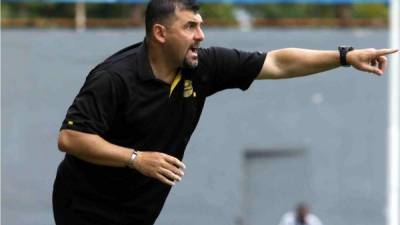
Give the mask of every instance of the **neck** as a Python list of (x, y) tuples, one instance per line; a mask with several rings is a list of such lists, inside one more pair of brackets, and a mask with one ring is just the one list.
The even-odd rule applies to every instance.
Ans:
[(168, 61), (168, 57), (165, 50), (164, 52), (162, 46), (153, 43), (152, 44), (150, 40), (148, 43), (148, 55), (150, 64), (153, 71), (154, 76), (158, 79), (163, 81), (169, 84), (171, 84), (175, 78), (177, 74), (179, 67), (174, 65), (169, 59)]

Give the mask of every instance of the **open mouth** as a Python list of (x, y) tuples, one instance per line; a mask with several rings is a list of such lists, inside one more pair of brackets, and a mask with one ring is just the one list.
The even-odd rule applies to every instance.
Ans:
[(197, 45), (190, 45), (188, 49), (185, 57), (184, 64), (190, 68), (195, 68), (198, 64), (198, 52), (199, 46)]
[(197, 54), (198, 48), (199, 47), (193, 47), (189, 48), (190, 51)]

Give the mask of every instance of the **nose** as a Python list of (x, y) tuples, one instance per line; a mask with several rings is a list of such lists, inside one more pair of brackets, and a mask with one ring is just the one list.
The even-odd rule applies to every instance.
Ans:
[(194, 38), (196, 39), (194, 40), (201, 42), (199, 41), (203, 41), (205, 37), (204, 33), (200, 27), (197, 29), (197, 31)]

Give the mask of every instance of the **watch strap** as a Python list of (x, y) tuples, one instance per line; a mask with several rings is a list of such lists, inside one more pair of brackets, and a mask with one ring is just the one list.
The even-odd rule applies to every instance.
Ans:
[(353, 50), (354, 50), (354, 48), (350, 46), (339, 46), (338, 49), (340, 56), (340, 65), (345, 67), (349, 67), (350, 65), (347, 61), (347, 53)]

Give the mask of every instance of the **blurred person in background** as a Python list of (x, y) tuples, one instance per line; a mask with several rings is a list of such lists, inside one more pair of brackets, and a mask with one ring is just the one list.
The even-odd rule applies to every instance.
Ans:
[(340, 47), (338, 51), (323, 51), (291, 48), (275, 50), (268, 53), (260, 52), (249, 52), (218, 47), (200, 48), (200, 44), (205, 37), (201, 27), (203, 20), (198, 12), (199, 6), (195, 0), (151, 0), (147, 6), (145, 18), (146, 24), (146, 36), (144, 41), (120, 50), (95, 67), (88, 75), (83, 86), (69, 108), (62, 124), (58, 139), (58, 148), (66, 154), (58, 169), (53, 191), (53, 209), (56, 225), (152, 225), (156, 220), (173, 185), (180, 181), (184, 174), (185, 165), (182, 161), (185, 149), (199, 120), (206, 98), (217, 92), (231, 88), (247, 89), (255, 79), (279, 79), (310, 75), (343, 66), (352, 66), (357, 69), (379, 75), (383, 74), (387, 63), (386, 55), (397, 51), (392, 49), (374, 49), (354, 50), (349, 47)]
[(322, 225), (322, 224), (319, 218), (310, 212), (310, 207), (305, 203), (299, 203), (296, 207), (294, 211), (288, 212), (284, 214), (280, 221), (279, 225)]

